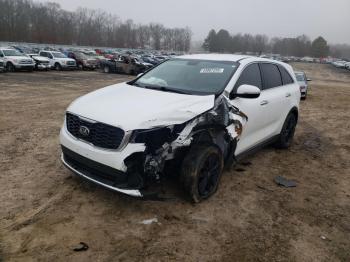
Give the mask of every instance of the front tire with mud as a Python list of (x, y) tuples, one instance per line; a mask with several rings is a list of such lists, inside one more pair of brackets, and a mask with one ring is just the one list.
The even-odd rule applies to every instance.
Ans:
[(213, 145), (199, 145), (195, 146), (189, 151), (182, 164), (181, 173), (181, 179), (188, 194), (192, 201), (196, 203), (208, 198), (216, 192), (222, 174), (224, 163), (222, 154), (219, 148)]

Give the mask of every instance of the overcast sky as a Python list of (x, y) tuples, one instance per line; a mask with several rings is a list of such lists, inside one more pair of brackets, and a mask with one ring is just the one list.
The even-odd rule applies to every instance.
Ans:
[(223, 28), (233, 33), (265, 34), (269, 36), (294, 37), (303, 33), (313, 38), (322, 35), (331, 43), (350, 43), (350, 0), (50, 0), (60, 4), (63, 9), (74, 10), (80, 6), (95, 9), (101, 9), (117, 15), (123, 20), (132, 19), (137, 23), (159, 22), (168, 27), (183, 27), (188, 26), (193, 30), (193, 40), (201, 40), (205, 38), (209, 30), (213, 28), (217, 30)]

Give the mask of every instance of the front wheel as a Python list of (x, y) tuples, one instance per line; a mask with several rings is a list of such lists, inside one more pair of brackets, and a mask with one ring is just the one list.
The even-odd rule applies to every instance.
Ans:
[(284, 123), (280, 134), (277, 142), (276, 143), (276, 147), (284, 149), (289, 148), (293, 140), (297, 121), (296, 115), (294, 113), (290, 113), (287, 117)]
[(15, 68), (13, 64), (12, 63), (8, 63), (6, 67), (6, 70), (9, 72), (15, 72)]
[(185, 158), (182, 164), (181, 175), (181, 179), (184, 185), (185, 189), (193, 202), (197, 203), (203, 200), (208, 198), (216, 192), (222, 174), (223, 166), (223, 157), (221, 151), (216, 146), (210, 145), (203, 145), (199, 146), (196, 146), (191, 149)]
[(55, 66), (55, 70), (57, 71), (61, 71), (62, 70), (62, 66), (58, 63), (56, 63)]

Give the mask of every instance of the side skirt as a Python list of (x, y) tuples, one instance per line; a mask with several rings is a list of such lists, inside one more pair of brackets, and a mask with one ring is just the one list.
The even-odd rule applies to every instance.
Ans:
[(280, 135), (276, 135), (264, 141), (249, 149), (243, 152), (238, 155), (235, 156), (236, 161), (238, 162), (251, 155), (255, 153), (265, 147), (271, 144), (272, 144), (278, 140), (279, 136)]

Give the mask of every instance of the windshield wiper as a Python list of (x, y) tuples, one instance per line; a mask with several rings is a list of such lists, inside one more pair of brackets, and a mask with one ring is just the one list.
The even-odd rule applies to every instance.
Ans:
[(168, 92), (170, 92), (182, 94), (190, 94), (184, 91), (170, 88), (163, 86), (149, 86), (145, 85), (147, 86), (140, 86), (148, 89), (158, 90)]

